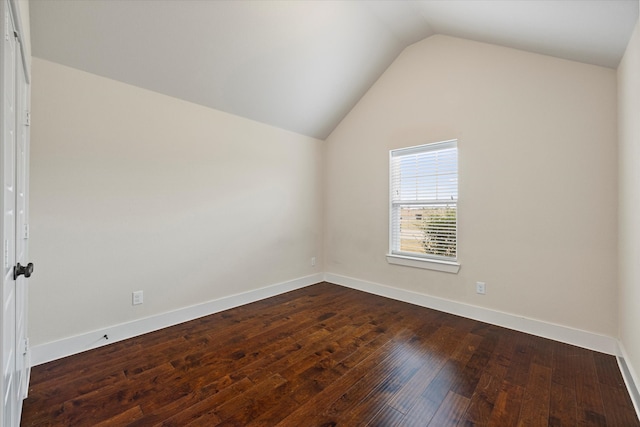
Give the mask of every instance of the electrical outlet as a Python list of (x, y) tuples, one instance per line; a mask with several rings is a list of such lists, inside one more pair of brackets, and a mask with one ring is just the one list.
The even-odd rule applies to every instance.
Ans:
[(315, 266), (316, 264), (316, 257), (312, 257), (311, 260), (311, 266)]
[(484, 295), (486, 292), (486, 286), (485, 282), (476, 282), (476, 290), (477, 294), (479, 294)]
[(143, 303), (143, 291), (136, 291), (132, 293), (132, 305), (138, 305)]

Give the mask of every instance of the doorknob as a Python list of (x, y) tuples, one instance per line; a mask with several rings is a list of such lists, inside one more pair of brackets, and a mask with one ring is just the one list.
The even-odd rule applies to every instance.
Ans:
[(25, 266), (22, 266), (19, 262), (14, 268), (13, 276), (15, 281), (20, 275), (25, 275), (25, 278), (29, 278), (33, 272), (34, 268), (33, 263), (29, 263)]

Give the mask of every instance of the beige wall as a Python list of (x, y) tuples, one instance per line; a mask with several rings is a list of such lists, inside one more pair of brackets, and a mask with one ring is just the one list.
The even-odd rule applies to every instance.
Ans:
[(626, 353), (627, 363), (635, 374), (636, 385), (640, 388), (640, 314), (640, 22), (636, 27), (618, 71), (619, 121), (619, 182), (620, 190), (619, 197), (620, 207), (619, 240), (620, 276), (619, 319), (620, 325), (619, 338)]
[[(38, 268), (30, 283), (30, 332), (32, 345), (36, 345), (323, 271), (617, 337), (617, 227), (616, 74), (614, 70), (443, 36), (435, 36), (407, 48), (328, 139), (326, 143), (34, 58), (31, 201), (32, 257)], [(388, 264), (388, 150), (453, 138), (459, 140), (460, 170), (459, 252), (462, 269), (455, 275)], [(145, 304), (131, 307), (131, 291), (145, 290)], [(487, 282), (486, 296), (475, 295), (475, 280)], [(319, 256), (315, 269), (308, 263), (311, 256)]]
[[(324, 142), (34, 58), (33, 62), (31, 174), (31, 254), (37, 270), (30, 282), (30, 334), (32, 346), (320, 272), (322, 268), (321, 180)], [(144, 290), (144, 305), (131, 305), (131, 291)], [(318, 265), (311, 268), (310, 257), (318, 256)]]
[[(327, 139), (325, 268), (328, 272), (610, 336), (617, 335), (617, 183), (616, 74), (613, 70), (445, 36), (433, 36), (407, 48)], [(459, 160), (459, 259), (463, 267), (457, 275), (388, 264), (384, 258), (388, 250), (388, 153), (391, 149), (458, 138)], [(475, 294), (475, 281), (487, 282), (487, 295)]]

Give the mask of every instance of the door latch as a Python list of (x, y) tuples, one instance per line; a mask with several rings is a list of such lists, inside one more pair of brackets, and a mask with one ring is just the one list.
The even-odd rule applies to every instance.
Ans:
[(24, 278), (29, 278), (33, 272), (34, 268), (33, 263), (29, 263), (25, 266), (23, 266), (19, 263), (14, 267), (13, 276), (14, 280), (16, 280), (20, 275), (24, 275), (26, 277)]

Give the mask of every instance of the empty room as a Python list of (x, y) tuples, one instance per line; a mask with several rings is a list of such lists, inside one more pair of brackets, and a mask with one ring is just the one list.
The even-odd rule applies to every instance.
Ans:
[(320, 1), (242, 0), (3, 0), (2, 99), (3, 276), (1, 426), (640, 426), (640, 32), (638, 0), (335, 0)]

